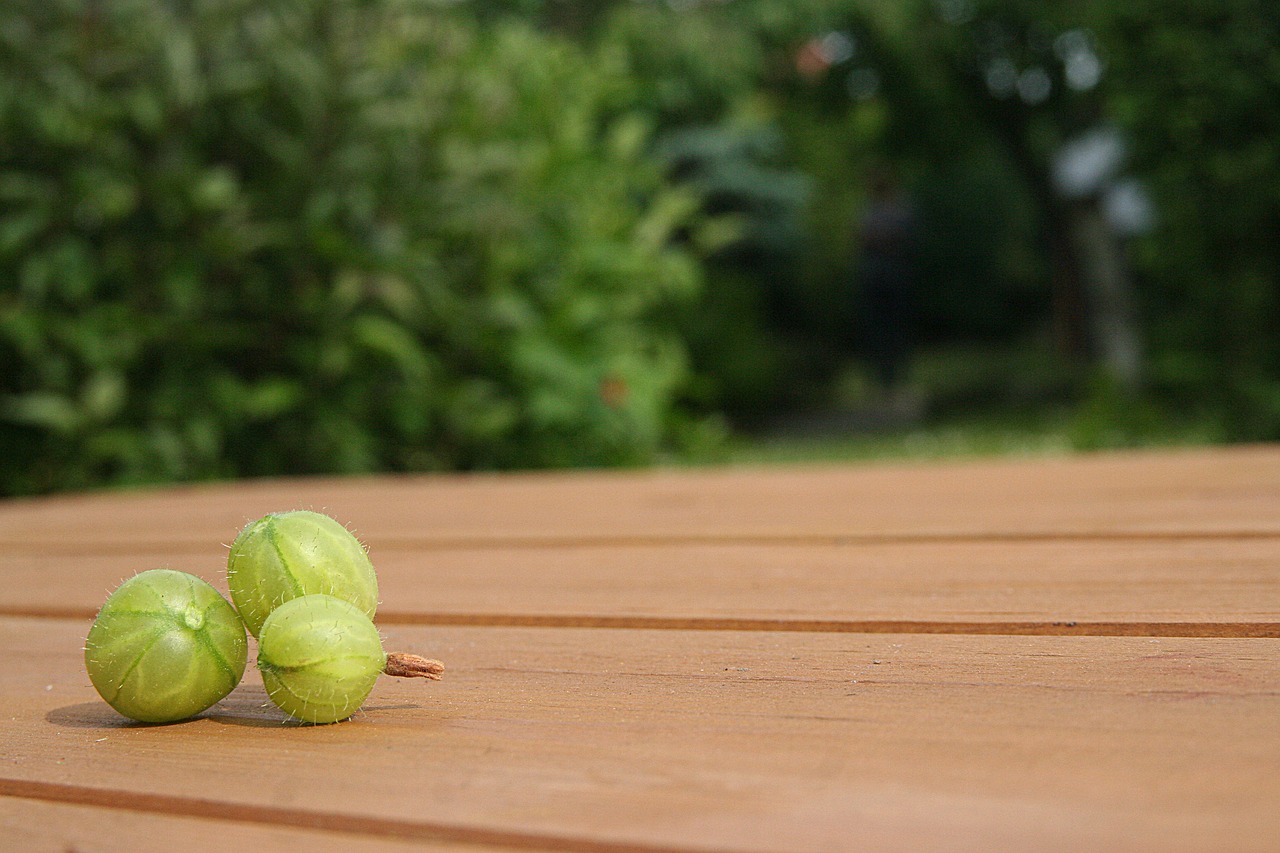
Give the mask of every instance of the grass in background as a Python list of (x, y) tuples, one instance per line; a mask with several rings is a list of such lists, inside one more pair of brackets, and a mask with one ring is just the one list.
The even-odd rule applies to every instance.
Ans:
[(875, 460), (928, 460), (969, 457), (1062, 455), (1077, 452), (1124, 448), (1196, 446), (1223, 442), (1221, 428), (1203, 416), (1163, 404), (1150, 395), (1129, 393), (1095, 377), (1080, 377), (1046, 346), (1025, 346), (1007, 348), (951, 347), (921, 353), (912, 368), (911, 392), (917, 412), (905, 412), (878, 398), (861, 365), (854, 363), (843, 370), (826, 405), (810, 412), (781, 416), (759, 431), (731, 434), (713, 461), (729, 464), (772, 464)]

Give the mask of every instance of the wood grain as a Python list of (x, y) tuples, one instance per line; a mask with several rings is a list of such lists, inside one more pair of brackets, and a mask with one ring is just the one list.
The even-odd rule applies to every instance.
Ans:
[(861, 635), (794, 633), (390, 627), (387, 646), (441, 656), (450, 668), (440, 684), (381, 682), (358, 720), (325, 728), (285, 726), (252, 678), (203, 719), (169, 726), (130, 725), (97, 699), (79, 666), (80, 621), (1, 618), (0, 794), (84, 806), (110, 792), (125, 808), (178, 818), (212, 818), (223, 808), (228, 819), (388, 838), (577, 850), (1205, 850), (1275, 850), (1280, 843), (1280, 682), (1277, 640)]
[[(1280, 635), (1280, 539), (1209, 539), (1144, 542), (1090, 541), (771, 545), (675, 545), (517, 549), (483, 547), (434, 551), (383, 550), (375, 540), (369, 543), (381, 583), (381, 623), (662, 625), (708, 627), (754, 624), (767, 629), (814, 627), (836, 630), (991, 630), (1069, 633), (1094, 625), (1183, 626), (1184, 632), (1211, 631), (1241, 636)], [(225, 549), (214, 542), (201, 553), (141, 551), (137, 554), (0, 556), (0, 613), (86, 618), (94, 614), (110, 589), (138, 571), (165, 565), (201, 576), (225, 593)]]
[[(225, 853), (229, 850), (286, 850), (313, 853), (365, 853), (440, 853), (457, 849), (455, 845), (421, 840), (381, 838), (360, 833), (269, 826), (225, 814), (226, 809), (219, 807), (219, 816), (210, 818), (190, 817), (126, 809), (125, 798), (110, 796), (108, 805), (85, 805), (20, 797), (0, 796), (0, 838), (5, 850), (32, 853), (130, 853), (164, 850), (192, 853)], [(481, 845), (471, 848), (478, 853), (511, 853), (516, 849)]]
[[(292, 849), (560, 850), (572, 853), (855, 850), (1280, 850), (1280, 446), (1048, 459), (840, 467), (287, 480), (0, 502), (0, 849)], [(195, 721), (161, 727), (128, 723), (97, 698), (84, 673), (80, 647), (90, 619), (108, 591), (134, 572), (163, 565), (197, 573), (222, 588), (226, 545), (248, 519), (296, 506), (326, 510), (354, 527), (369, 545), (381, 579), (379, 622), (389, 648), (443, 658), (449, 668), (440, 684), (381, 682), (357, 719), (334, 727), (292, 726), (267, 701), (255, 671), (228, 699)]]
[(246, 522), (273, 510), (308, 508), (331, 513), (383, 550), (499, 545), (517, 548), (572, 544), (616, 545), (665, 543), (775, 542), (1081, 538), (1280, 537), (1280, 447), (1266, 446), (1156, 453), (1106, 454), (1049, 459), (804, 468), (667, 470), (268, 481), (14, 501), (0, 506), (0, 542), (6, 550), (42, 554), (204, 548), (211, 542), (228, 543)]

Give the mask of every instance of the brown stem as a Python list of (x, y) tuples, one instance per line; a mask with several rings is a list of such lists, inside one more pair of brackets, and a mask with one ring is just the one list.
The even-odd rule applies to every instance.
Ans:
[(445, 666), (439, 661), (407, 653), (389, 653), (383, 672), (388, 675), (397, 677), (410, 678), (418, 677), (434, 680), (439, 680)]

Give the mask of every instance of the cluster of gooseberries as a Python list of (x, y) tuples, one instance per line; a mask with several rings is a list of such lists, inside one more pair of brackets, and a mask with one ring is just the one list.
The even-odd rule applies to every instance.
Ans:
[(378, 598), (377, 577), (364, 547), (345, 527), (326, 515), (304, 510), (267, 515), (247, 525), (232, 544), (228, 560), (228, 585), (234, 607), (212, 586), (194, 575), (167, 569), (147, 570), (125, 581), (108, 597), (89, 632), (85, 648), (86, 670), (99, 695), (121, 714), (142, 722), (172, 722), (198, 714), (230, 694), (244, 674), (248, 652), (246, 631), (258, 639), (257, 664), (270, 699), (288, 715), (307, 723), (329, 723), (347, 719), (363, 704), (379, 674), (437, 679), (444, 668), (440, 662), (404, 653), (386, 654), (373, 621)]

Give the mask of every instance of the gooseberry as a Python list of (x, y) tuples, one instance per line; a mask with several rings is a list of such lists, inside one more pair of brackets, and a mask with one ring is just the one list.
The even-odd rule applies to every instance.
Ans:
[(238, 614), (216, 589), (201, 579), (187, 573), (165, 569), (146, 570), (123, 582), (105, 601), (88, 634), (85, 647), (85, 665), (92, 684), (105, 701), (123, 715), (142, 722), (171, 722), (198, 714), (228, 695), (241, 680), (247, 661), (247, 644), (244, 626)]
[(292, 598), (268, 614), (259, 633), (258, 666), (269, 697), (280, 709), (299, 720), (310, 723), (331, 723), (346, 719), (356, 712), (369, 694), (379, 674), (437, 679), (444, 668), (439, 662), (407, 654), (385, 654), (379, 632), (364, 611), (349, 602), (321, 593)]
[(378, 599), (378, 585), (373, 566), (363, 546), (354, 535), (334, 519), (320, 513), (298, 510), (267, 515), (247, 525), (232, 544), (228, 558), (228, 583), (232, 599), (251, 634), (258, 636), (264, 621), (275, 608), (292, 599), (311, 594), (327, 594), (349, 602), (358, 608), (371, 620), (375, 615)]

